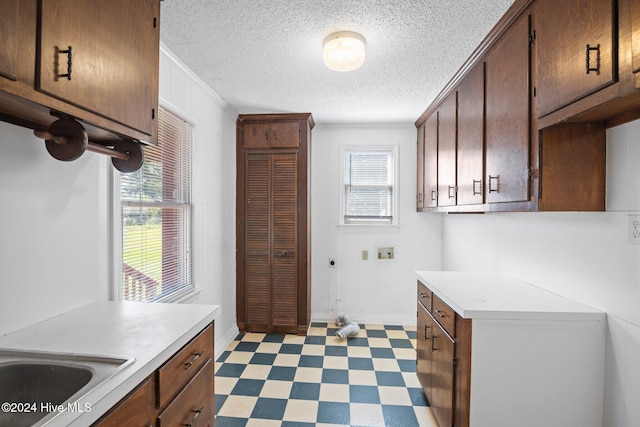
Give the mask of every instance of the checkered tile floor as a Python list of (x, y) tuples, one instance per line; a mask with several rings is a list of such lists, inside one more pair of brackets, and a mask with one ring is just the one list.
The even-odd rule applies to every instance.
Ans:
[(215, 381), (216, 403), (216, 427), (237, 426), (311, 426), (315, 425), (396, 426), (408, 427), (417, 426), (436, 427), (437, 425), (415, 374), (415, 327), (362, 325), (358, 335), (341, 341), (335, 336), (336, 327), (332, 324), (312, 323), (308, 336), (248, 333), (239, 335), (217, 361)]

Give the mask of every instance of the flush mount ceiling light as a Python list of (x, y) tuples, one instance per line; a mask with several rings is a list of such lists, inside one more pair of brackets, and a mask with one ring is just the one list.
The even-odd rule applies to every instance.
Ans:
[(365, 59), (365, 38), (358, 33), (346, 31), (334, 33), (326, 37), (324, 41), (323, 58), (325, 64), (329, 69), (342, 72), (354, 70), (360, 67), (363, 63)]

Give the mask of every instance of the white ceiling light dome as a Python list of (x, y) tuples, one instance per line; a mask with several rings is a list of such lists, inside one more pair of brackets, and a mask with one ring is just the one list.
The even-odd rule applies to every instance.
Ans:
[(348, 31), (342, 31), (331, 34), (325, 38), (324, 42), (323, 57), (324, 63), (329, 69), (342, 72), (355, 70), (363, 64), (365, 59), (365, 40), (363, 36), (357, 33)]

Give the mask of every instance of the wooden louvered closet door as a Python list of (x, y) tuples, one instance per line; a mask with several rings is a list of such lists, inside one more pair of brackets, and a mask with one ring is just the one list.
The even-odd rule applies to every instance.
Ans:
[[(297, 114), (293, 115), (241, 115), (238, 120), (237, 133), (238, 144), (237, 221), (237, 318), (240, 331), (288, 333), (305, 334), (310, 320), (309, 297), (308, 190), (308, 150), (312, 121), (308, 115)], [(283, 120), (270, 121), (274, 116)]]

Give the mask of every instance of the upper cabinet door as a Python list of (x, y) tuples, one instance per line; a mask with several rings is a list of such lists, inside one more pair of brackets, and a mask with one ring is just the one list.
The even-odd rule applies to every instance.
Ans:
[(438, 206), (456, 206), (456, 168), (457, 134), (457, 92), (452, 92), (444, 101), (438, 110), (439, 115), (438, 134)]
[(534, 18), (537, 81), (536, 90), (536, 117), (541, 117), (615, 82), (616, 76), (616, 49), (614, 39), (615, 18), (614, 9), (615, 0), (537, 0)]
[(18, 14), (19, 0), (0, 0), (0, 40), (3, 40), (0, 44), (0, 75), (13, 80), (17, 79), (17, 56), (18, 42)]
[(438, 203), (438, 115), (438, 111), (428, 117), (424, 125), (424, 207), (437, 207)]
[(457, 205), (483, 204), (484, 130), (484, 65), (482, 61), (471, 70), (458, 87), (458, 134), (457, 169)]
[(39, 90), (147, 134), (154, 135), (158, 97), (159, 30), (159, 18), (160, 6), (158, 0), (66, 0), (62, 1), (41, 0), (41, 20), (37, 85)]
[(494, 46), (485, 58), (486, 77), (486, 165), (484, 189), (487, 203), (528, 201), (529, 196), (530, 138), (530, 94), (529, 68), (530, 60), (528, 39), (529, 35), (529, 14), (519, 18)]
[(425, 156), (424, 149), (425, 143), (424, 139), (425, 133), (425, 125), (423, 124), (418, 127), (417, 138), (417, 178), (416, 185), (417, 183), (416, 196), (416, 208), (419, 212), (424, 206), (424, 164)]

